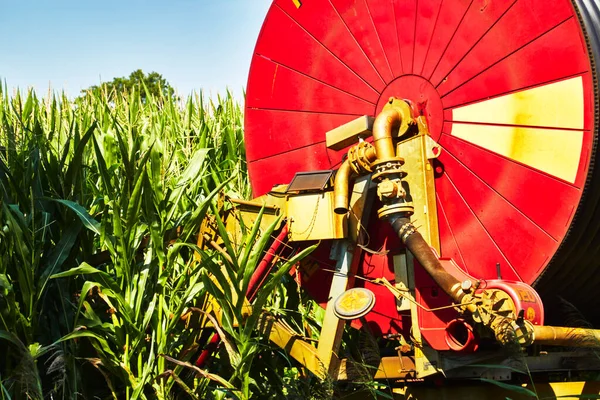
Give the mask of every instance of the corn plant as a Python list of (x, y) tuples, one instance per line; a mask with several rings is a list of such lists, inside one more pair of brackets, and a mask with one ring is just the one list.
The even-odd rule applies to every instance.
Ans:
[[(160, 353), (178, 355), (182, 345), (177, 339), (194, 335), (178, 325), (178, 316), (203, 288), (197, 273), (202, 267), (193, 261), (191, 241), (213, 195), (221, 189), (240, 195), (248, 193), (247, 177), (242, 162), (240, 106), (228, 95), (217, 103), (206, 102), (200, 93), (181, 105), (170, 99), (148, 99), (143, 103), (137, 93), (109, 97), (106, 93), (70, 101), (66, 97), (53, 95), (41, 100), (32, 92), (10, 96), (3, 88), (0, 105), (0, 366), (3, 379), (2, 393), (37, 398), (49, 392), (66, 397), (85, 392), (93, 381), (91, 392), (100, 388), (115, 397), (144, 397), (153, 392), (165, 397), (166, 385), (156, 379), (166, 362), (155, 356)], [(97, 384), (99, 376), (106, 384)]]
[(233, 243), (228, 236), (223, 222), (215, 212), (218, 229), (226, 253), (218, 253), (219, 257), (209, 257), (202, 251), (202, 257), (205, 261), (205, 271), (202, 275), (202, 280), (209, 294), (218, 305), (221, 312), (221, 324), (214, 318), (208, 315), (224, 344), (230, 365), (233, 369), (229, 382), (236, 390), (230, 394), (243, 400), (252, 398), (253, 390), (261, 388), (253, 377), (252, 371), (255, 357), (261, 348), (261, 338), (255, 334), (263, 308), (284, 276), (288, 274), (291, 267), (314, 250), (316, 245), (308, 247), (279, 265), (277, 272), (273, 274), (264, 282), (253, 303), (251, 315), (245, 316), (246, 297), (251, 277), (266, 250), (266, 246), (272, 238), (272, 234), (279, 221), (275, 221), (259, 235), (259, 229), (263, 210), (261, 210), (253, 227), (245, 232), (240, 243)]
[[(85, 189), (85, 172), (82, 168), (83, 150), (93, 131), (93, 124), (74, 118), (68, 107), (58, 107), (55, 99), (45, 107), (31, 91), (24, 100), (19, 93), (11, 100), (4, 91), (0, 105), (1, 136), (0, 149), (0, 261), (0, 327), (4, 340), (1, 345), (5, 351), (0, 352), (4, 358), (0, 363), (23, 373), (12, 376), (6, 376), (5, 386), (35, 398), (41, 397), (41, 378), (36, 367), (37, 360), (51, 349), (42, 347), (42, 342), (49, 344), (66, 332), (73, 314), (67, 305), (70, 301), (70, 290), (62, 284), (49, 284), (49, 278), (52, 273), (76, 262), (77, 255), (84, 256), (92, 249), (89, 235), (82, 231), (83, 226), (78, 216), (50, 198), (61, 198), (68, 204), (84, 203), (90, 199), (90, 192)], [(71, 375), (69, 380), (51, 382), (70, 391), (77, 391), (78, 378), (74, 367), (70, 344), (51, 348), (56, 362), (52, 367), (64, 377)], [(58, 117), (63, 113), (71, 118)]]

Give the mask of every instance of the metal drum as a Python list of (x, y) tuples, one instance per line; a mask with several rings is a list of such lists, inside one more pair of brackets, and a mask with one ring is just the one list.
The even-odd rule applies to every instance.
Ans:
[[(296, 172), (338, 168), (345, 152), (326, 148), (325, 132), (365, 114), (375, 116), (390, 96), (409, 99), (427, 116), (431, 136), (443, 147), (435, 168), (441, 256), (451, 258), (470, 275), (482, 279), (497, 278), (497, 263), (503, 279), (521, 281), (533, 285), (550, 305), (559, 297), (573, 304), (590, 322), (600, 323), (600, 296), (595, 296), (600, 283), (600, 179), (596, 161), (599, 117), (596, 63), (599, 49), (600, 13), (597, 2), (578, 0), (400, 0), (275, 0), (264, 22), (254, 54), (247, 89), (245, 130), (248, 166), (255, 197), (269, 191), (274, 184), (289, 183)], [(385, 223), (371, 218), (368, 247), (380, 252), (362, 254), (360, 272), (363, 277), (394, 279), (391, 256), (401, 246)], [(383, 334), (401, 329), (402, 319), (395, 310), (395, 300), (386, 289), (368, 282), (363, 284), (378, 297), (373, 311), (365, 317), (375, 322)], [(305, 285), (318, 301), (326, 301), (330, 275), (327, 245), (315, 256), (322, 267)]]

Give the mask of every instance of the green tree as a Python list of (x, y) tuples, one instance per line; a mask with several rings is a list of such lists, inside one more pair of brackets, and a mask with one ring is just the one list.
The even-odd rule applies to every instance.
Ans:
[[(175, 92), (172, 87), (162, 75), (156, 72), (151, 72), (147, 75), (140, 69), (134, 71), (127, 77), (117, 77), (109, 82), (104, 82), (99, 85), (95, 85), (82, 91), (84, 96), (90, 93), (95, 94), (101, 91), (105, 91), (111, 96), (122, 93), (130, 93), (134, 90), (139, 91), (142, 101), (146, 101), (147, 93), (155, 97), (175, 98)], [(144, 85), (147, 91), (144, 89)]]

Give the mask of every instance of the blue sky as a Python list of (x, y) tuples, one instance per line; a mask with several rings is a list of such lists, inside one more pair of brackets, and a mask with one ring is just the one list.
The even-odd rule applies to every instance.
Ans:
[(32, 86), (41, 94), (46, 92), (50, 81), (54, 90), (65, 90), (69, 96), (77, 96), (82, 89), (117, 76), (125, 76), (135, 69), (159, 72), (184, 96), (193, 90), (203, 89), (212, 93), (223, 92), (228, 86), (239, 95), (246, 83), (251, 56), (258, 34), (272, 0), (4, 0), (0, 0), (0, 37), (2, 41), (0, 76), (12, 88), (17, 86), (22, 89)]

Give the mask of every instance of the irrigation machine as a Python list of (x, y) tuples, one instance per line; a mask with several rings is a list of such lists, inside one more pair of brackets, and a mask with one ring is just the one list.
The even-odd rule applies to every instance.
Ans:
[[(268, 12), (253, 55), (248, 82), (245, 115), (246, 152), (254, 200), (232, 200), (237, 212), (227, 225), (233, 236), (240, 220), (250, 225), (262, 212), (261, 225), (280, 219), (270, 247), (251, 280), (249, 298), (283, 250), (319, 243), (317, 250), (297, 267), (299, 284), (326, 310), (318, 343), (302, 337), (276, 316), (264, 314), (260, 324), (263, 333), (316, 376), (351, 381), (358, 368), (339, 351), (345, 324), (368, 331), (383, 344), (370, 378), (383, 379), (402, 389), (400, 396), (415, 399), (462, 398), (517, 398), (524, 393), (504, 389), (513, 386), (537, 391), (540, 398), (598, 395), (600, 386), (594, 381), (600, 369), (600, 297), (600, 168), (597, 163), (600, 114), (597, 64), (600, 60), (600, 7), (592, 0), (275, 0)], [(205, 225), (200, 245), (219, 247), (209, 223)]]

